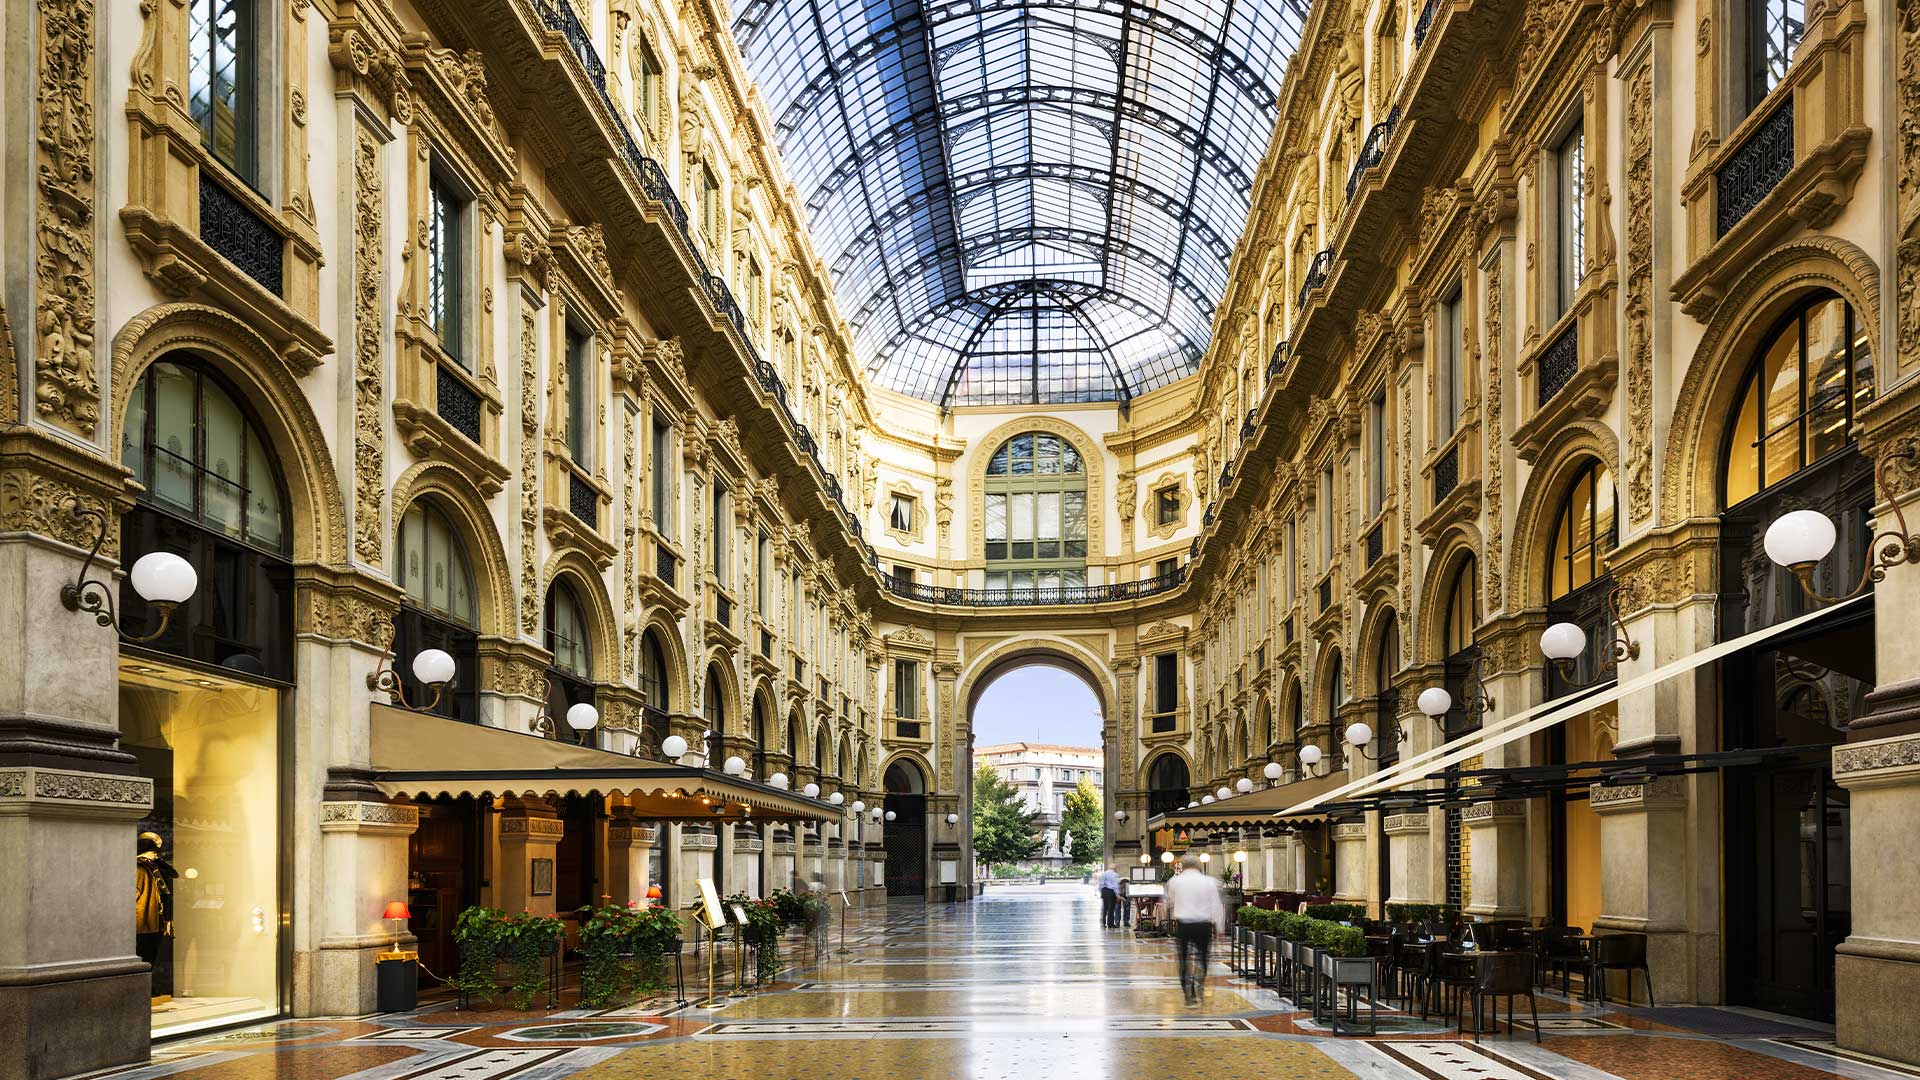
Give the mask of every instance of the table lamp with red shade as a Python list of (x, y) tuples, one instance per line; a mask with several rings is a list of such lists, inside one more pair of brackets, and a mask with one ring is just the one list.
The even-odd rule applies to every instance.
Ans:
[(663, 895), (661, 888), (656, 885), (647, 887), (646, 897), (649, 902), (648, 906), (654, 906), (653, 902), (661, 899)]
[[(381, 917), (383, 921), (398, 922), (403, 922), (412, 918), (406, 901), (394, 900), (387, 903)], [(400, 950), (400, 940), (397, 932), (392, 952), (397, 954)]]

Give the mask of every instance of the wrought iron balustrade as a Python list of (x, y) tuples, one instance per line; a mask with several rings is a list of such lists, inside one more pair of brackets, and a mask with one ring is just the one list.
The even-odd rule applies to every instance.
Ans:
[(482, 441), (481, 413), (482, 403), (480, 395), (443, 363), (436, 365), (436, 412), (446, 422), (477, 445)]
[(590, 527), (597, 529), (599, 525), (598, 517), (599, 495), (588, 482), (577, 473), (569, 471), (568, 509), (572, 515)]
[(199, 237), (215, 252), (275, 296), (284, 296), (284, 238), (274, 227), (212, 174), (212, 166), (205, 166), (199, 172)]
[(721, 626), (730, 628), (732, 624), (732, 601), (723, 594), (716, 595), (715, 616), (716, 620)]
[(1315, 289), (1325, 284), (1330, 272), (1335, 253), (1331, 247), (1317, 252), (1310, 264), (1298, 295), (1298, 306), (1304, 309), (1309, 294)]
[(1457, 443), (1448, 448), (1435, 464), (1433, 471), (1433, 500), (1436, 505), (1441, 502), (1456, 489), (1459, 479), (1459, 448)]
[(1211, 527), (1215, 520), (1215, 511), (1212, 503), (1208, 503), (1203, 510), (1203, 528)]
[(1793, 101), (1789, 95), (1766, 120), (1753, 130), (1736, 152), (1722, 164), (1715, 174), (1716, 208), (1716, 235), (1723, 235), (1735, 226), (1784, 180), (1794, 165), (1794, 130)]
[(1365, 536), (1365, 547), (1366, 563), (1370, 567), (1379, 561), (1384, 553), (1384, 522), (1377, 523)]
[(1331, 606), (1332, 592), (1331, 578), (1320, 580), (1317, 586), (1317, 592), (1318, 610), (1324, 612)]
[(888, 591), (905, 599), (937, 604), (989, 607), (1090, 604), (1132, 600), (1164, 593), (1179, 586), (1186, 578), (1186, 567), (1177, 567), (1169, 572), (1139, 581), (1092, 585), (993, 589), (977, 589), (941, 586), (886, 577), (882, 579)]
[(656, 550), (656, 575), (663, 584), (670, 588), (677, 588), (677, 556), (663, 545), (657, 545)]
[(1218, 481), (1217, 485), (1219, 489), (1224, 490), (1232, 478), (1233, 474), (1233, 464), (1230, 460), (1223, 465)]
[(1544, 407), (1573, 378), (1578, 368), (1578, 345), (1577, 322), (1569, 322), (1562, 332), (1541, 355), (1537, 364), (1537, 396), (1536, 407)]
[(1288, 342), (1283, 340), (1277, 343), (1273, 349), (1266, 367), (1266, 375), (1269, 380), (1277, 380), (1285, 370)]
[(1413, 39), (1416, 49), (1422, 47), (1437, 17), (1444, 0), (1427, 0), (1423, 7), (1413, 32)]
[(1349, 202), (1353, 199), (1361, 175), (1367, 170), (1379, 165), (1384, 158), (1385, 149), (1399, 118), (1399, 108), (1396, 104), (1389, 112), (1386, 118), (1371, 127), (1359, 155), (1356, 159), (1347, 179), (1346, 197)]
[(1250, 439), (1256, 434), (1255, 413), (1251, 408), (1247, 412), (1240, 430), (1241, 439)]

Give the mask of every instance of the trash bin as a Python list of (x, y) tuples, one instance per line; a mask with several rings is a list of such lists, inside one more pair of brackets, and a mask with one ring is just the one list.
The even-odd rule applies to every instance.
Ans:
[(416, 954), (391, 953), (381, 955), (376, 964), (377, 986), (377, 1010), (381, 1012), (408, 1012), (417, 1008), (418, 970)]

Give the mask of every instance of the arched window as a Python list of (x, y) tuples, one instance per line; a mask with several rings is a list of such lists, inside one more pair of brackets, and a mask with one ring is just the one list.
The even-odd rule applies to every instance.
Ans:
[(990, 590), (1019, 592), (1038, 590), (1041, 594), (1085, 586), (1087, 545), (1087, 468), (1078, 451), (1064, 437), (1040, 432), (1026, 432), (1006, 440), (990, 458), (984, 482), (986, 585)]
[(278, 554), (285, 554), (288, 539), (283, 500), (276, 471), (259, 432), (238, 403), (200, 361), (190, 358), (173, 358), (154, 363), (142, 377), (129, 400), (123, 438), (122, 462), (144, 488), (140, 501), (192, 521), (217, 534)]
[[(144, 488), (121, 522), (121, 562), (124, 567), (153, 550), (178, 554), (195, 567), (200, 581), (194, 594), (169, 621), (165, 633), (144, 647), (245, 673), (292, 681), (293, 595), (286, 502), (273, 455), (245, 407), (210, 367), (194, 355), (175, 353), (149, 367), (132, 390), (125, 419), (121, 461)], [(124, 580), (118, 597), (122, 629), (135, 635), (150, 631), (159, 618)]]
[(1452, 578), (1447, 594), (1442, 637), (1442, 657), (1449, 657), (1464, 651), (1473, 644), (1474, 630), (1480, 619), (1476, 583), (1477, 560), (1470, 555)]
[(1328, 679), (1324, 694), (1325, 706), (1323, 719), (1328, 728), (1329, 755), (1335, 768), (1340, 765), (1346, 744), (1339, 720), (1339, 711), (1346, 701), (1341, 653), (1336, 650), (1330, 654), (1328, 662)]
[(792, 756), (792, 762), (796, 767), (804, 763), (800, 741), (800, 732), (797, 714), (790, 713), (787, 722), (785, 750)]
[(432, 701), (432, 694), (413, 682), (410, 658), (427, 648), (443, 649), (456, 659), (455, 677), (433, 711), (465, 722), (479, 721), (477, 619), (474, 580), (464, 547), (445, 512), (426, 497), (415, 501), (402, 516), (396, 555), (396, 577), (407, 597), (396, 617), (395, 669), (405, 683), (409, 701)]
[(1549, 601), (1558, 600), (1582, 588), (1604, 574), (1604, 557), (1616, 545), (1615, 492), (1610, 470), (1597, 459), (1590, 459), (1578, 472), (1554, 518), (1552, 540), (1548, 549), (1547, 597)]
[(666, 657), (656, 630), (650, 627), (643, 633), (640, 657), (640, 687), (646, 707), (666, 713), (671, 707)]
[(1383, 765), (1397, 761), (1399, 752), (1398, 726), (1401, 694), (1393, 684), (1393, 677), (1398, 670), (1401, 648), (1396, 614), (1389, 612), (1385, 618), (1375, 659), (1376, 718), (1374, 724), (1375, 752)]
[(1289, 716), (1290, 720), (1289, 739), (1297, 742), (1304, 724), (1304, 704), (1300, 686), (1296, 684), (1292, 689), (1289, 695)]
[(754, 776), (762, 780), (771, 775), (772, 770), (768, 769), (767, 754), (773, 749), (772, 740), (775, 733), (764, 696), (756, 695), (753, 702)]
[(723, 690), (723, 676), (718, 664), (709, 667), (705, 688), (704, 698), (707, 727), (704, 736), (704, 750), (709, 768), (717, 768), (725, 757), (723, 738), (726, 726), (726, 708)]
[(821, 775), (825, 776), (830, 765), (828, 754), (826, 733), (823, 727), (821, 730), (817, 731), (814, 746), (814, 765)]
[(1874, 388), (1872, 345), (1867, 329), (1843, 299), (1825, 292), (1805, 302), (1784, 318), (1755, 355), (1738, 399), (1740, 403), (1726, 441), (1721, 475), (1724, 479), (1723, 505), (1730, 507), (1782, 481), (1849, 444), (1855, 413), (1872, 399)]
[(1180, 810), (1189, 800), (1190, 778), (1186, 763), (1176, 753), (1164, 753), (1152, 760), (1148, 768), (1149, 816)]
[[(592, 680), (591, 642), (587, 627), (584, 605), (572, 584), (564, 579), (557, 579), (550, 587), (545, 611), (546, 645), (553, 658), (549, 669), (550, 687), (547, 704), (547, 715), (556, 721), (555, 737), (572, 737), (563, 720), (567, 711), (574, 704), (595, 702), (595, 690)], [(597, 745), (600, 732), (598, 728), (582, 734), (581, 741), (589, 745)]]

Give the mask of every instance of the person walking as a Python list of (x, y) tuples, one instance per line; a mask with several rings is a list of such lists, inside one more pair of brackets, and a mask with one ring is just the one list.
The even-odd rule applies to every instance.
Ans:
[(1216, 932), (1225, 932), (1227, 914), (1219, 883), (1205, 873), (1198, 855), (1186, 854), (1181, 859), (1182, 871), (1167, 882), (1166, 905), (1176, 947), (1182, 988), (1189, 1008), (1200, 1003), (1209, 961), (1211, 940)]
[(1098, 885), (1101, 901), (1101, 915), (1103, 928), (1113, 928), (1118, 926), (1117, 916), (1119, 904), (1119, 895), (1120, 883), (1118, 874), (1110, 867), (1104, 867), (1098, 878)]

